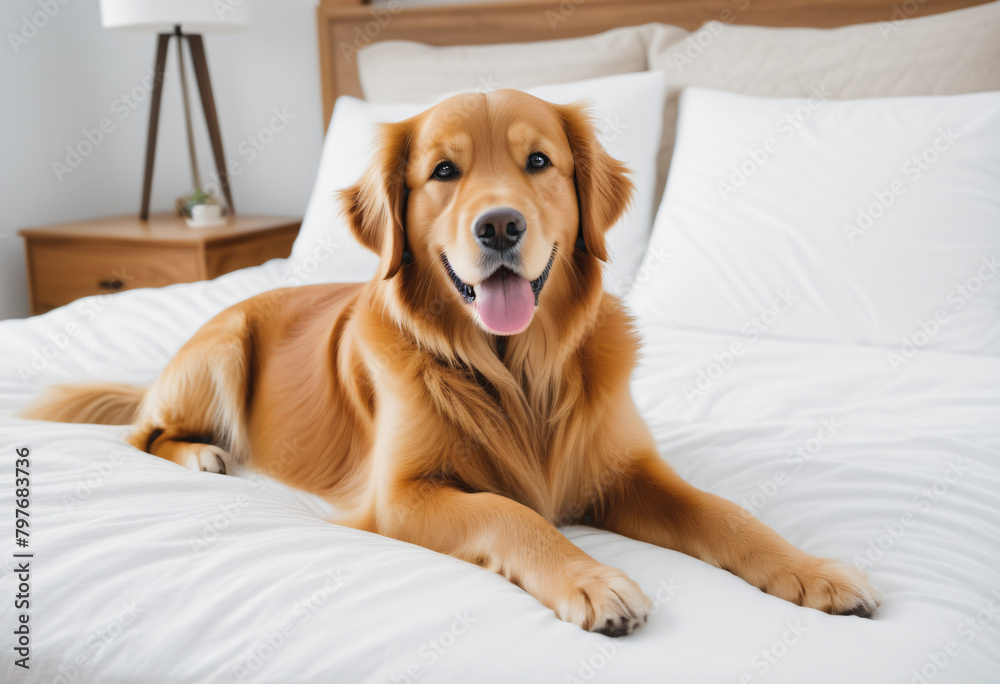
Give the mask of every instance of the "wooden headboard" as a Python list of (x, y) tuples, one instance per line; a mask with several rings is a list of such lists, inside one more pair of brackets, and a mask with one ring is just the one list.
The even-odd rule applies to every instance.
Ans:
[(695, 30), (710, 19), (739, 24), (828, 28), (852, 24), (895, 20), (933, 14), (981, 4), (986, 0), (515, 0), (477, 4), (409, 7), (408, 0), (391, 0), (387, 5), (373, 6), (366, 0), (321, 0), (318, 9), (319, 50), (325, 123), (329, 121), (336, 98), (343, 94), (362, 97), (356, 57), (357, 50), (370, 42), (385, 40), (411, 40), (440, 46), (539, 41), (584, 36), (620, 27), (659, 22)]

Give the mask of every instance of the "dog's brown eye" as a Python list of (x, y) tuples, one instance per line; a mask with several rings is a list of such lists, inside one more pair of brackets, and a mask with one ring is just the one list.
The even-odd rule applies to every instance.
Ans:
[(435, 168), (432, 174), (432, 177), (439, 180), (449, 180), (454, 178), (458, 175), (458, 171), (454, 164), (450, 162), (440, 162)]
[(526, 166), (527, 170), (531, 172), (538, 171), (546, 168), (550, 165), (550, 161), (544, 154), (536, 152), (529, 155)]

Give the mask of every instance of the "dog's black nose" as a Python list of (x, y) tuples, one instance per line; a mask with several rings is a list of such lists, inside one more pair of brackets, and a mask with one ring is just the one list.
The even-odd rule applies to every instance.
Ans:
[(500, 207), (488, 211), (479, 216), (473, 227), (473, 233), (478, 242), (485, 247), (496, 250), (502, 250), (510, 248), (516, 245), (526, 230), (526, 221), (523, 215), (517, 210), (507, 207)]

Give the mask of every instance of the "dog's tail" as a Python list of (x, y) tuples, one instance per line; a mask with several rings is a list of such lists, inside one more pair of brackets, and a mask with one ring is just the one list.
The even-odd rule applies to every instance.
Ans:
[(113, 425), (125, 425), (133, 423), (139, 406), (147, 390), (143, 388), (125, 384), (111, 383), (91, 383), (87, 384), (55, 386), (20, 415), (25, 418), (57, 422), (82, 423), (93, 423)]

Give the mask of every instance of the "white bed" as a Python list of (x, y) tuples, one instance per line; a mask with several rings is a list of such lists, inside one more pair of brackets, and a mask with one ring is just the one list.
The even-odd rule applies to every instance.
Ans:
[[(30, 448), (31, 506), (30, 548), (16, 549), (11, 528), (0, 571), (6, 597), (0, 604), (0, 682), (19, 682), (561, 682), (988, 684), (1000, 681), (1000, 278), (982, 277), (979, 290), (900, 370), (887, 356), (935, 310), (922, 287), (947, 286), (981, 257), (1000, 255), (1000, 94), (830, 106), (732, 202), (711, 204), (715, 176), (765, 132), (778, 111), (801, 104), (694, 90), (684, 96), (677, 150), (644, 262), (628, 280), (645, 347), (632, 389), (665, 458), (691, 483), (740, 503), (798, 547), (864, 568), (884, 600), (872, 619), (831, 616), (783, 602), (691, 557), (586, 527), (565, 528), (564, 534), (599, 561), (625, 570), (655, 602), (649, 622), (630, 636), (611, 640), (560, 621), (536, 600), (497, 575), (429, 550), (327, 523), (325, 503), (245, 470), (230, 476), (193, 472), (127, 447), (119, 427), (38, 423), (14, 417), (44, 386), (95, 379), (147, 384), (199, 325), (226, 306), (271, 288), (332, 279), (333, 272), (363, 278), (372, 263), (324, 220), (331, 172), (325, 169), (294, 256), (209, 281), (85, 300), (32, 319), (0, 322), (0, 451), (6, 460), (0, 510), (13, 519), (15, 449)], [(941, 117), (960, 117), (968, 144), (941, 161), (936, 182), (910, 188), (913, 205), (890, 214), (864, 239), (862, 260), (829, 212), (859, 188), (879, 187), (878, 155), (861, 169), (807, 164), (856, 143), (869, 150), (886, 130), (924, 130)], [(750, 336), (744, 330), (784, 282), (802, 299)], [(19, 582), (12, 553), (31, 551), (30, 610), (16, 610), (10, 598)], [(30, 613), (31, 670), (17, 667), (12, 626), (21, 612)], [(927, 208), (949, 203), (960, 222), (937, 221)], [(655, 176), (655, 144), (645, 148), (647, 174)], [(851, 135), (846, 122), (860, 120), (868, 134)], [(910, 214), (932, 216), (917, 229)], [(636, 227), (645, 245), (650, 225)], [(725, 357), (736, 341), (744, 351)], [(728, 131), (707, 141), (706, 131)]]
[[(94, 377), (146, 382), (198, 325), (223, 306), (280, 282), (282, 264), (274, 262), (213, 281), (122, 294), (27, 387), (8, 371), (0, 383), (0, 447), (11, 465), (15, 447), (30, 446), (32, 481), (32, 669), (29, 675), (13, 665), (11, 629), (4, 630), (3, 682), (405, 682), (410, 665), (420, 668), (422, 682), (590, 681), (588, 667), (602, 666), (593, 681), (633, 682), (752, 682), (911, 682), (910, 669), (924, 667), (953, 640), (962, 647), (935, 682), (992, 683), (1000, 670), (1000, 514), (996, 503), (1000, 486), (1000, 360), (926, 351), (921, 364), (902, 377), (886, 374), (884, 349), (761, 340), (694, 413), (678, 388), (728, 336), (645, 325), (646, 359), (634, 392), (668, 460), (692, 483), (734, 500), (757, 503), (756, 515), (806, 551), (850, 561), (868, 552), (908, 512), (917, 521), (868, 570), (884, 601), (873, 620), (827, 616), (765, 595), (739, 579), (681, 554), (579, 526), (564, 532), (597, 560), (626, 570), (659, 605), (648, 624), (624, 640), (588, 634), (566, 623), (501, 577), (424, 549), (323, 522), (321, 504), (258, 476), (224, 477), (189, 471), (123, 445), (114, 427), (39, 424), (10, 417), (42, 384)], [(28, 321), (0, 323), (0, 335), (7, 360), (27, 358), (74, 317), (69, 307)], [(961, 463), (960, 477), (937, 502), (913, 497), (948, 476), (949, 462)], [(808, 443), (831, 417), (844, 428), (812, 454)], [(762, 506), (757, 483), (773, 480), (776, 469), (790, 473)], [(970, 642), (958, 625), (971, 617), (985, 625)], [(800, 445), (810, 457), (799, 471), (785, 457)], [(14, 586), (9, 552), (1, 566), (8, 595)], [(12, 489), (6, 485), (0, 495), (1, 510), (12, 511)], [(5, 627), (15, 613), (7, 599), (0, 614)], [(431, 639), (450, 646), (437, 654)]]

